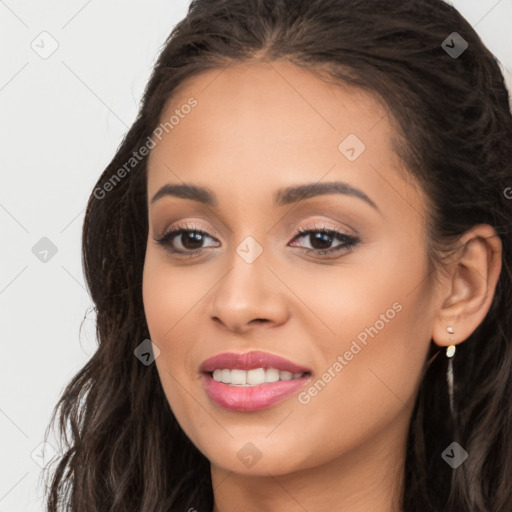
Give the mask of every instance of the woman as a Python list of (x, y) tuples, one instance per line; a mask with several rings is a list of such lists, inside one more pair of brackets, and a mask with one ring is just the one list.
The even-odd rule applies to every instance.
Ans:
[(62, 433), (71, 436), (48, 489), (48, 511), (312, 511), (503, 512), (512, 510), (512, 207), (512, 124), (508, 94), (497, 62), (459, 12), (440, 0), (396, 2), (379, 0), (196, 0), (168, 39), (145, 92), (139, 116), (90, 195), (83, 231), (83, 258), (87, 281), (97, 312), (98, 351), (69, 384), (56, 408)]

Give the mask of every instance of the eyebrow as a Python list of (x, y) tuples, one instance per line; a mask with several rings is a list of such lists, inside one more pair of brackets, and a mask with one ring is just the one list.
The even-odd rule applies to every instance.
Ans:
[[(322, 183), (314, 183), (280, 189), (276, 191), (273, 197), (273, 202), (275, 206), (280, 206), (287, 205), (321, 195), (330, 194), (341, 194), (356, 197), (364, 201), (378, 211), (380, 211), (376, 203), (372, 200), (361, 190), (345, 182), (326, 182)], [(210, 189), (190, 184), (166, 184), (158, 190), (151, 200), (151, 204), (163, 197), (167, 196), (171, 196), (184, 199), (190, 199), (214, 207), (218, 207), (218, 202), (215, 195)]]

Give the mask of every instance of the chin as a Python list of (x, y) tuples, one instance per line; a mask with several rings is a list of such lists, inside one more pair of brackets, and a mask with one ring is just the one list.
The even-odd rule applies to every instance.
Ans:
[(304, 444), (271, 443), (263, 438), (252, 437), (246, 436), (242, 442), (232, 438), (228, 443), (223, 444), (219, 443), (214, 446), (207, 446), (203, 452), (212, 464), (227, 471), (242, 475), (260, 476), (283, 475), (307, 468), (307, 462), (304, 458)]

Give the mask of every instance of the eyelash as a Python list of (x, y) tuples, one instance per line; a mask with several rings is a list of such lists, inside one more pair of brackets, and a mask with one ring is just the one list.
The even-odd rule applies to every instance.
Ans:
[[(353, 247), (359, 243), (359, 239), (355, 237), (334, 229), (330, 229), (323, 226), (319, 227), (315, 226), (314, 228), (299, 228), (291, 240), (311, 234), (320, 233), (332, 236), (340, 239), (344, 242), (338, 248), (332, 249), (317, 249), (301, 248), (308, 252), (313, 252), (319, 255), (323, 255), (331, 253), (336, 253), (342, 250), (349, 252)], [(159, 238), (154, 239), (156, 242), (170, 252), (176, 254), (186, 257), (193, 257), (205, 248), (183, 251), (172, 248), (171, 243), (173, 239), (179, 235), (186, 233), (193, 233), (212, 238), (208, 233), (194, 226), (186, 225), (182, 226), (178, 226), (166, 232)]]

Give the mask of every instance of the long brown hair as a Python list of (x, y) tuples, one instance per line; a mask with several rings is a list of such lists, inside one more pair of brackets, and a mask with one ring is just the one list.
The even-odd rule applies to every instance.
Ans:
[[(142, 276), (148, 231), (146, 193), (146, 156), (132, 159), (156, 129), (164, 106), (183, 82), (209, 69), (219, 69), (241, 61), (285, 59), (308, 70), (324, 70), (331, 81), (359, 86), (381, 99), (396, 123), (395, 149), (409, 172), (420, 182), (430, 201), (428, 253), (434, 269), (441, 267), (448, 243), (479, 222), (494, 226), (503, 244), (502, 270), (490, 311), (474, 333), (458, 347), (454, 362), (456, 411), (453, 423), (446, 402), (445, 358), (439, 356), (424, 375), (411, 420), (405, 464), (405, 488), (402, 501), (405, 512), (510, 512), (512, 508), (512, 200), (512, 122), (509, 97), (498, 63), (469, 24), (453, 7), (439, 0), (193, 0), (186, 17), (176, 25), (165, 44), (146, 89), (138, 116), (90, 194), (83, 227), (83, 267), (97, 318), (98, 349), (67, 386), (54, 410), (64, 447), (47, 489), (47, 512), (145, 512), (194, 510), (212, 512), (213, 500), (209, 463), (181, 430), (165, 398), (155, 365), (144, 366), (133, 352), (149, 335), (142, 302)], [(470, 455), (455, 471), (440, 456), (456, 434), (458, 442)], [(456, 31), (469, 46), (460, 56), (450, 55), (441, 43)]]

